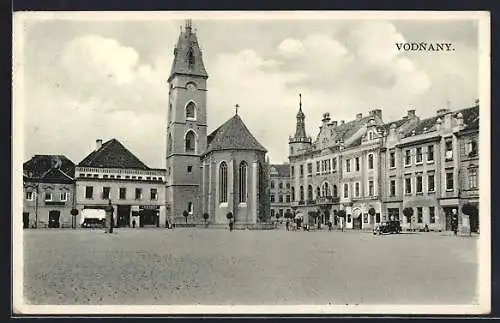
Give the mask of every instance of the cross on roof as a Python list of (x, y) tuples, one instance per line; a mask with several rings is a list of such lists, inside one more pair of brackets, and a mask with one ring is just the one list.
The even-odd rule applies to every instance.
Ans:
[(235, 108), (236, 116), (238, 113), (238, 108), (241, 107), (237, 104), (236, 103)]

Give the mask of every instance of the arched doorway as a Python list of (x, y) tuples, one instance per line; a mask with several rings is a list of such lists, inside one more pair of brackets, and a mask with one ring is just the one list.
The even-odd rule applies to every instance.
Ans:
[(49, 225), (48, 223), (49, 228), (59, 228), (60, 226), (60, 221), (59, 223), (60, 217), (60, 211), (56, 210), (53, 210), (49, 211)]
[(362, 227), (362, 220), (361, 213), (362, 215), (361, 209), (357, 208), (353, 210), (353, 229), (361, 229)]

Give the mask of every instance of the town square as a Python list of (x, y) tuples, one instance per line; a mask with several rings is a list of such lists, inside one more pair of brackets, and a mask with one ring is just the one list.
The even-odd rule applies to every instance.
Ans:
[[(103, 305), (144, 306), (178, 305), (343, 306), (387, 305), (422, 306), (459, 306), (483, 313), (488, 295), (483, 282), (488, 277), (489, 201), (484, 200), (489, 189), (488, 141), (489, 100), (478, 88), (480, 54), (487, 53), (479, 31), (484, 26), (481, 14), (460, 20), (377, 19), (289, 18), (249, 19), (209, 18), (197, 15), (123, 20), (103, 16), (95, 22), (83, 14), (74, 19), (43, 19), (35, 13), (20, 15), (15, 26), (24, 37), (18, 72), (24, 113), (16, 130), (22, 146), (15, 153), (17, 189), (13, 219), (22, 264), (18, 281), (23, 306)], [(439, 44), (444, 50), (408, 51), (407, 44)]]

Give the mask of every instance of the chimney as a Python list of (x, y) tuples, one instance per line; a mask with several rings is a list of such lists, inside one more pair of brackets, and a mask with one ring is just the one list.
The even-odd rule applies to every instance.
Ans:
[(97, 139), (96, 142), (96, 147), (95, 149), (96, 151), (100, 149), (102, 145), (102, 139)]
[(323, 122), (323, 126), (327, 125), (327, 123), (331, 120), (330, 117), (329, 113), (327, 112), (325, 113), (323, 113), (323, 117), (322, 122)]
[(411, 109), (407, 111), (407, 114), (409, 118), (415, 117), (415, 109)]
[(362, 118), (362, 113), (358, 113), (356, 116), (356, 120), (361, 120)]

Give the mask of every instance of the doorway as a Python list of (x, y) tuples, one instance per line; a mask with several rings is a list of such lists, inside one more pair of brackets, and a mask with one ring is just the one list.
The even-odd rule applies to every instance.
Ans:
[(29, 228), (29, 212), (23, 212), (23, 227), (24, 229)]
[(159, 211), (157, 210), (141, 210), (140, 213), (140, 225), (141, 227), (146, 226), (159, 226)]
[(51, 228), (59, 228), (60, 226), (60, 211), (54, 210), (50, 211), (49, 212), (49, 222), (48, 227)]
[(130, 222), (131, 206), (129, 205), (118, 205), (117, 208), (117, 227), (130, 227)]

